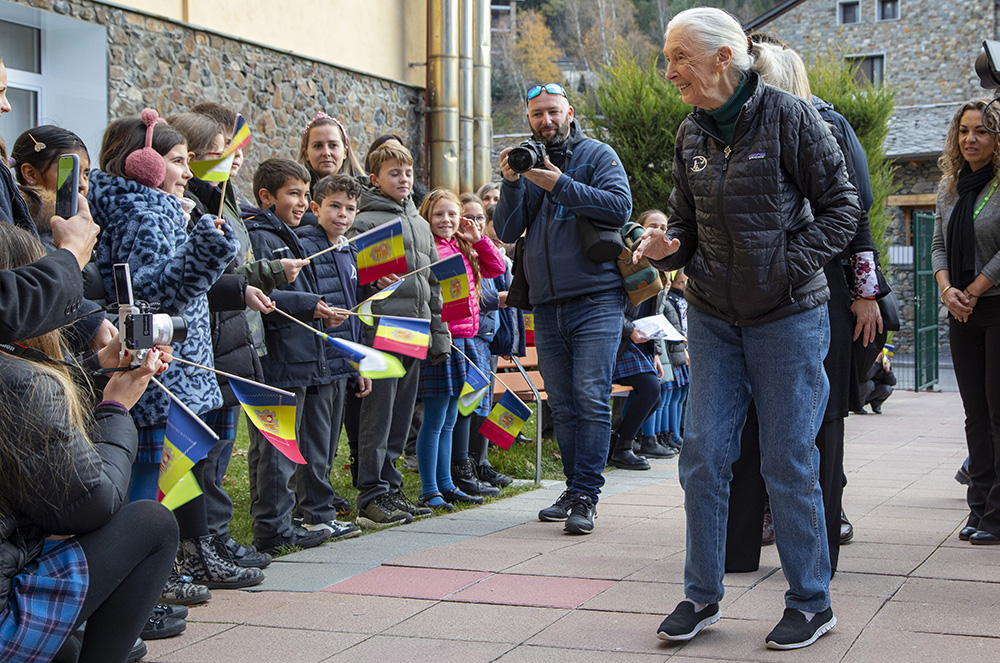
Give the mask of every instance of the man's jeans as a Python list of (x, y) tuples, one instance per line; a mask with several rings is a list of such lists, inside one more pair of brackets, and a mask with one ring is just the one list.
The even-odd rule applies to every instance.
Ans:
[(829, 347), (829, 322), (826, 304), (811, 310), (753, 327), (735, 327), (694, 307), (689, 308), (690, 387), (684, 447), (679, 460), (680, 481), (684, 489), (687, 524), (687, 545), (684, 582), (686, 597), (700, 603), (713, 603), (722, 600), (731, 464), (740, 456), (740, 437), (751, 396), (755, 401), (760, 423), (761, 470), (770, 496), (778, 554), (789, 588), (785, 596), (787, 607), (817, 613), (830, 606), (829, 583), (831, 572), (821, 489), (818, 483), (819, 454), (814, 442), (823, 418), (829, 393), (829, 384), (822, 363)]
[(539, 369), (544, 379), (568, 490), (585, 494), (596, 502), (604, 480), (602, 473), (606, 463), (611, 431), (610, 395), (612, 374), (623, 325), (624, 295), (620, 288), (574, 298), (558, 303), (536, 305), (534, 309), (535, 341), (539, 358)]

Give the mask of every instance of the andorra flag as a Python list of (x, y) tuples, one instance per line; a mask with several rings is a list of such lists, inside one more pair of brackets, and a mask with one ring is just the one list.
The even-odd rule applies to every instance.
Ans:
[(250, 133), (249, 126), (242, 115), (238, 115), (233, 137), (220, 155), (210, 159), (189, 162), (189, 166), (194, 176), (202, 181), (223, 182), (229, 179), (236, 151), (250, 144)]
[(358, 372), (361, 376), (373, 379), (400, 377), (404, 375), (405, 370), (397, 357), (357, 343), (322, 334), (325, 339), (333, 345)]
[(398, 218), (359, 235), (353, 238), (357, 249), (358, 281), (361, 286), (371, 283), (386, 275), (406, 273), (407, 268), (402, 235), (402, 222)]
[(298, 464), (306, 463), (297, 446), (295, 430), (296, 407), (294, 394), (289, 392), (231, 378), (230, 385), (234, 392), (249, 420), (278, 450), (290, 460)]
[(470, 297), (469, 282), (467, 275), (463, 256), (459, 253), (436, 263), (430, 268), (440, 283), (443, 303), (441, 315), (442, 322), (447, 322), (469, 318), (472, 314), (469, 302)]
[(194, 465), (208, 454), (220, 438), (200, 419), (185, 406), (176, 400), (172, 400), (168, 414), (163, 445), (163, 450), (158, 481), (158, 501), (162, 501), (175, 487), (182, 478), (190, 472)]
[(193, 499), (203, 494), (203, 493), (192, 471), (187, 471), (176, 483), (170, 491), (160, 499), (160, 503), (165, 507), (172, 511)]
[(477, 367), (473, 364), (469, 362), (468, 366), (467, 377), (459, 396), (458, 411), (463, 416), (469, 416), (478, 406), (482, 398), (489, 389), (490, 382), (486, 375)]
[(373, 344), (374, 348), (414, 357), (421, 360), (426, 358), (430, 341), (430, 321), (421, 319), (385, 316), (381, 316)]
[(404, 280), (400, 279), (365, 300), (358, 306), (359, 318), (363, 323), (369, 326), (374, 326), (374, 320), (372, 312), (372, 303), (385, 299), (398, 289)]
[(509, 391), (504, 393), (480, 428), (480, 432), (488, 439), (503, 449), (508, 450), (532, 412), (516, 395)]
[(533, 313), (522, 311), (522, 316), (525, 333), (525, 341), (527, 346), (535, 346), (534, 333), (534, 320)]

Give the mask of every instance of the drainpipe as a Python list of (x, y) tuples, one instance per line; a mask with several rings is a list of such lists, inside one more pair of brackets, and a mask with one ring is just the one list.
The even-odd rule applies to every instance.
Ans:
[(459, 115), (459, 0), (428, 0), (428, 55), (427, 88), (429, 135), (428, 133), (430, 180), (430, 188), (447, 187), (456, 192), (460, 190)]
[(474, 0), (473, 19), (474, 44), (473, 53), (473, 78), (474, 150), (473, 161), (474, 167), (473, 186), (470, 190), (475, 190), (492, 179), (491, 153), (492, 139), (491, 104), (491, 15), (490, 0)]
[(473, 46), (474, 0), (460, 0), (460, 57), (459, 61), (460, 83), (459, 87), (460, 111), (460, 192), (474, 191), (474, 130)]

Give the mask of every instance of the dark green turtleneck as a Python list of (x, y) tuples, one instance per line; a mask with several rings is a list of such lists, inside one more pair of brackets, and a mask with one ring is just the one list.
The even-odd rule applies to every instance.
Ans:
[(730, 99), (717, 109), (704, 111), (715, 120), (719, 128), (721, 135), (727, 146), (731, 146), (733, 142), (735, 125), (742, 107), (750, 98), (752, 91), (749, 82), (749, 76), (743, 75), (734, 93)]

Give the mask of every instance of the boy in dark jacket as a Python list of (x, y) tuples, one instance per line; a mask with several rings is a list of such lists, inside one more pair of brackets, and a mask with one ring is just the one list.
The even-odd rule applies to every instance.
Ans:
[[(264, 318), (267, 353), (260, 359), (267, 384), (292, 391), (296, 397), (296, 437), (301, 454), (307, 463), (324, 462), (330, 433), (334, 389), (326, 356), (326, 343), (322, 338), (278, 313), (272, 312)], [(271, 552), (282, 546), (314, 547), (331, 538), (356, 534), (357, 527), (332, 520), (323, 526), (308, 528), (293, 524), (291, 517), (296, 495), (288, 486), (296, 465), (274, 447), (253, 425), (248, 425), (250, 444), (248, 459), (255, 548), (263, 552)], [(255, 256), (263, 260), (286, 258), (304, 259), (307, 255), (292, 229), (297, 226), (307, 208), (309, 175), (301, 165), (286, 159), (268, 159), (260, 165), (253, 179), (254, 194), (263, 211), (246, 221)], [(346, 316), (334, 312), (318, 293), (315, 272), (307, 265), (293, 282), (275, 289), (271, 294), (276, 307), (319, 331), (342, 323)]]
[[(402, 453), (412, 418), (420, 371), (420, 361), (412, 357), (398, 356), (406, 372), (404, 377), (378, 380), (373, 386), (372, 393), (362, 401), (358, 453), (358, 523), (363, 527), (376, 527), (412, 521), (414, 515), (426, 515), (430, 510), (417, 508), (402, 492), (402, 477), (395, 464)], [(399, 218), (402, 222), (407, 272), (427, 267), (439, 259), (429, 224), (420, 217), (411, 199), (413, 157), (406, 148), (390, 141), (368, 155), (371, 186), (362, 191), (358, 213), (349, 235), (359, 234)], [(440, 320), (442, 302), (439, 284), (428, 268), (406, 279), (390, 297), (374, 303), (373, 313), (430, 319), (432, 337), (429, 358), (443, 357), (451, 351), (447, 328)], [(397, 280), (400, 275), (389, 275), (365, 287), (364, 297), (368, 297)], [(374, 341), (375, 328), (367, 328), (365, 332), (367, 345)]]
[[(301, 225), (295, 232), (307, 255), (312, 255), (336, 246), (310, 261), (317, 280), (318, 291), (332, 308), (351, 310), (358, 304), (359, 296), (355, 248), (343, 235), (353, 223), (362, 186), (356, 179), (347, 175), (338, 174), (322, 178), (314, 186), (311, 207), (319, 225)], [(333, 387), (331, 431), (325, 453), (307, 465), (296, 467), (294, 482), (298, 504), (298, 512), (306, 522), (324, 523), (352, 511), (350, 502), (335, 492), (330, 482), (330, 475), (337, 452), (345, 405), (348, 399), (355, 401), (371, 392), (371, 379), (360, 377), (354, 368), (332, 344), (325, 344)], [(337, 327), (329, 327), (324, 331), (330, 336), (358, 343), (362, 343), (361, 322), (353, 315)]]

